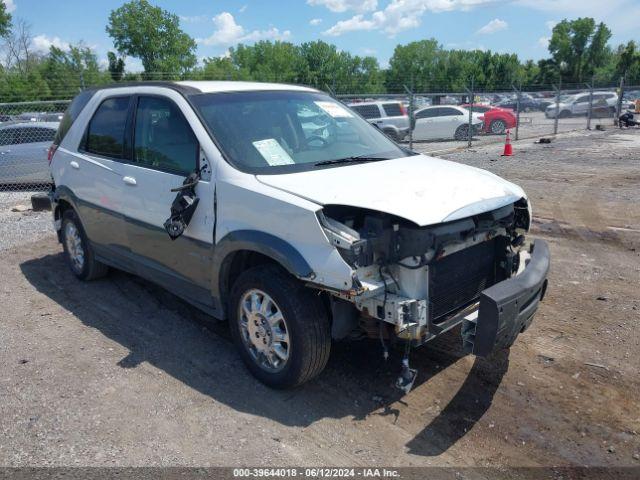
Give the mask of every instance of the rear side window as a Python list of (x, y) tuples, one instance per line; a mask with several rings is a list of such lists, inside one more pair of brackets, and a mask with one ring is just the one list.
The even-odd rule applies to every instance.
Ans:
[(390, 117), (399, 116), (403, 116), (403, 111), (402, 113), (401, 105), (398, 103), (386, 103), (382, 105), (386, 115)]
[(366, 119), (371, 119), (380, 118), (380, 112), (379, 107), (375, 104), (370, 104), (366, 105), (356, 105), (349, 107), (354, 110)]
[(431, 108), (424, 110), (420, 111), (416, 114), (416, 118), (418, 119), (425, 118), (432, 118), (438, 115), (439, 108)]
[(67, 109), (61, 121), (60, 125), (53, 141), (54, 145), (60, 145), (60, 144), (75, 121), (81, 112), (96, 92), (88, 90), (90, 91), (85, 91), (76, 96)]
[(19, 134), (18, 136), (19, 129), (15, 128), (9, 128), (0, 130), (0, 146), (14, 145), (18, 143)]
[(189, 124), (180, 110), (171, 100), (159, 97), (139, 97), (135, 122), (134, 163), (146, 167), (187, 176), (196, 169), (199, 150), (199, 144)]
[(91, 120), (87, 131), (86, 142), (86, 151), (94, 154), (116, 158), (124, 158), (124, 147), (125, 131), (129, 105), (130, 101), (130, 96), (110, 98), (103, 101)]
[(53, 129), (38, 127), (29, 127), (21, 130), (19, 143), (23, 144), (28, 143), (52, 142), (56, 133), (57, 132)]
[(464, 114), (460, 111), (456, 109), (452, 108), (440, 108), (439, 111), (438, 116), (460, 116)]

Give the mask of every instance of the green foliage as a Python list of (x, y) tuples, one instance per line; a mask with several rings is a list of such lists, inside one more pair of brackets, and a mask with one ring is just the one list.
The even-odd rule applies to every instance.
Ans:
[(321, 41), (309, 42), (297, 46), (288, 42), (280, 42), (261, 41), (249, 46), (241, 44), (230, 49), (227, 57), (205, 59), (203, 68), (194, 73), (196, 78), (211, 80), (248, 80), (268, 82), (299, 83), (313, 86), (323, 89), (331, 88), (335, 93), (374, 93), (383, 91), (381, 71), (376, 58), (355, 56), (347, 52), (341, 52), (334, 46)]
[(570, 21), (565, 19), (554, 27), (549, 46), (552, 63), (547, 63), (547, 67), (554, 66), (565, 84), (578, 84), (589, 81), (599, 67), (603, 67), (610, 56), (607, 44), (611, 36), (611, 31), (604, 23), (596, 24), (593, 18), (580, 18)]
[(112, 80), (116, 82), (121, 81), (124, 75), (125, 66), (124, 59), (121, 57), (116, 56), (114, 52), (109, 51), (107, 55), (108, 61), (108, 69)]
[(118, 52), (140, 59), (145, 70), (145, 78), (152, 79), (175, 79), (180, 78), (196, 65), (197, 61), (195, 53), (196, 47), (195, 41), (187, 34), (181, 30), (178, 16), (153, 6), (146, 0), (132, 0), (111, 12), (106, 30), (111, 37)]
[(11, 14), (7, 11), (6, 6), (4, 2), (0, 1), (0, 37), (5, 37), (9, 35), (11, 31), (12, 23), (12, 18)]

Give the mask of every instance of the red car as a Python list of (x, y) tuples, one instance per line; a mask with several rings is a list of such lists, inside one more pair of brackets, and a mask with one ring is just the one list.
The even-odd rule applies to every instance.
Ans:
[(483, 133), (492, 134), (503, 134), (508, 129), (514, 128), (516, 125), (516, 115), (510, 110), (487, 105), (475, 104), (472, 107), (470, 104), (460, 105), (467, 109), (471, 108), (473, 112), (484, 115)]

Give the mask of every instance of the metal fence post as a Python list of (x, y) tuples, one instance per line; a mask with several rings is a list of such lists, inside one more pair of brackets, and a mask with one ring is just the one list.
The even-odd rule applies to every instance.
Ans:
[(620, 82), (618, 96), (618, 100), (616, 108), (616, 114), (614, 120), (614, 125), (618, 125), (618, 120), (622, 113), (622, 106), (624, 91), (624, 76), (620, 77)]
[(516, 118), (515, 137), (516, 142), (519, 138), (520, 113), (521, 97), (521, 86), (519, 89), (512, 85), (513, 90), (516, 92)]
[(409, 97), (409, 149), (412, 150), (413, 148), (413, 131), (414, 123), (413, 119), (414, 115), (414, 99), (413, 88), (409, 89), (406, 85), (402, 85), (407, 93), (408, 93)]
[(469, 94), (470, 98), (469, 104), (470, 104), (469, 110), (468, 125), (468, 148), (472, 148), (473, 126), (473, 108), (475, 97), (474, 84), (474, 80), (472, 77), (471, 84), (471, 89), (466, 89), (467, 93)]
[(325, 84), (325, 87), (327, 91), (332, 98), (336, 98), (336, 96), (334, 90), (327, 84)]
[(593, 88), (594, 83), (592, 78), (592, 80), (591, 84), (586, 84), (589, 89), (589, 105), (588, 109), (587, 126), (587, 130), (591, 130), (592, 111), (593, 107), (593, 99), (594, 95)]
[(553, 87), (556, 92), (556, 106), (554, 120), (554, 134), (555, 136), (558, 132), (558, 124), (560, 109), (560, 98), (561, 92), (559, 88), (555, 85), (553, 85)]

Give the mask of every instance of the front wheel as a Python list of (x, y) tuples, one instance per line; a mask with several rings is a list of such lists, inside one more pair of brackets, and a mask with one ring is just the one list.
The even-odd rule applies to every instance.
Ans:
[(492, 134), (503, 134), (506, 130), (506, 125), (505, 121), (501, 120), (494, 120), (490, 125), (490, 130)]
[(466, 125), (462, 125), (457, 128), (454, 135), (454, 139), (460, 141), (469, 139), (469, 129), (468, 125), (464, 124)]
[(242, 273), (234, 285), (230, 296), (229, 311), (231, 331), (244, 363), (254, 376), (267, 385), (274, 388), (287, 388), (299, 385), (315, 377), (324, 369), (329, 357), (331, 342), (329, 319), (319, 296), (277, 266), (268, 265), (255, 267)]

